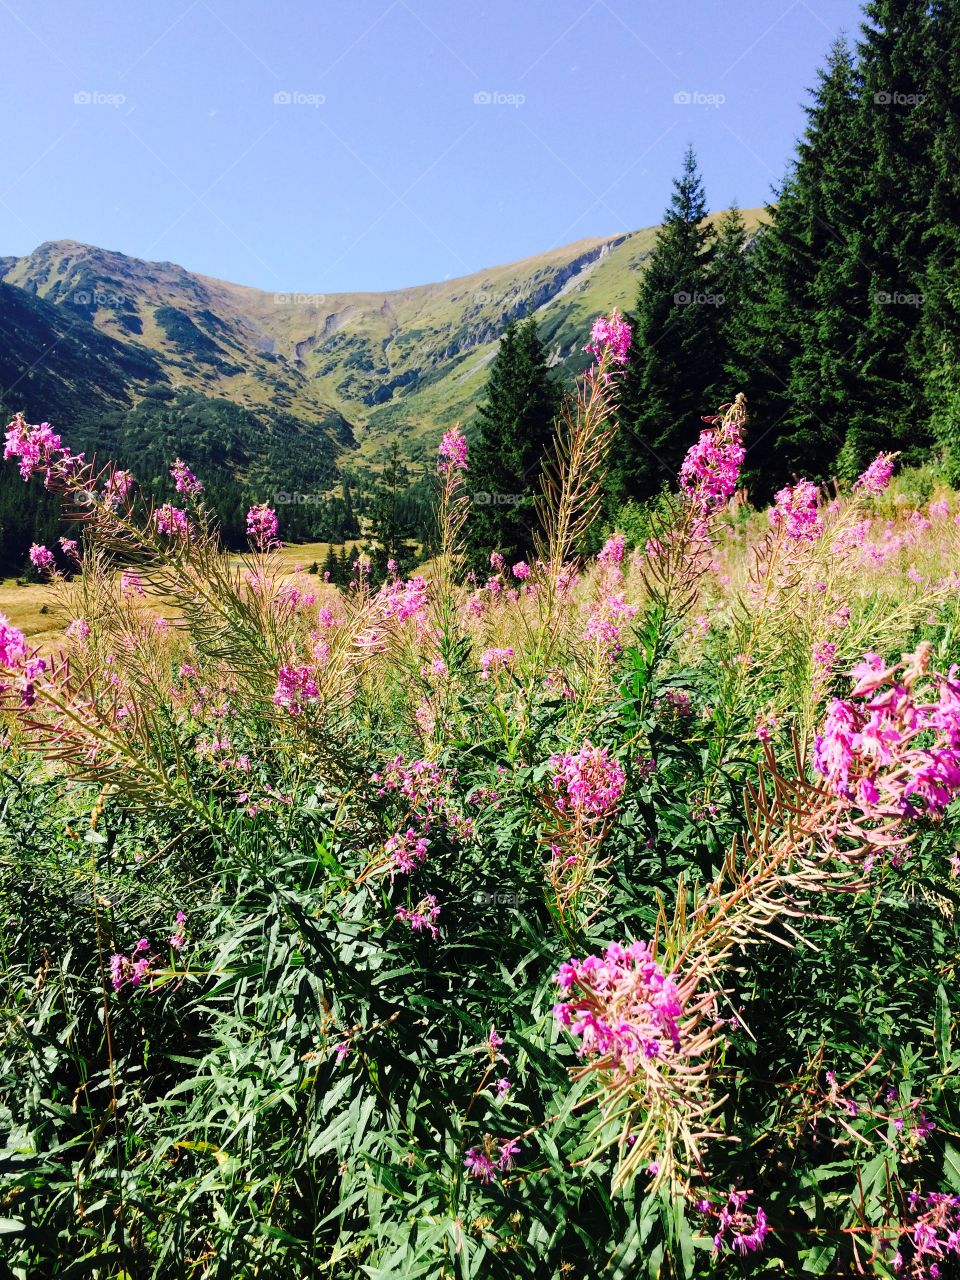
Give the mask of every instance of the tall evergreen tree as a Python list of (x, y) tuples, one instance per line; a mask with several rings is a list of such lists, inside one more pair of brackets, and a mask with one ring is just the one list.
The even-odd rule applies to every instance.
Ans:
[(735, 385), (729, 374), (735, 358), (734, 345), (735, 327), (748, 295), (750, 262), (747, 252), (749, 238), (745, 222), (736, 203), (716, 223), (716, 234), (710, 280), (710, 292), (715, 298), (716, 314), (712, 373), (713, 380), (704, 392), (704, 413), (730, 400), (741, 387)]
[(860, 54), (861, 83), (859, 125), (870, 156), (863, 183), (865, 212), (861, 256), (869, 272), (866, 315), (852, 355), (865, 395), (852, 408), (850, 425), (840, 462), (840, 472), (854, 476), (880, 447), (895, 446), (917, 461), (929, 443), (922, 366), (923, 333), (922, 300), (926, 271), (924, 243), (929, 201), (928, 160), (931, 142), (923, 109), (930, 72), (931, 21), (928, 0), (872, 0), (866, 6)]
[(383, 581), (388, 573), (388, 561), (395, 564), (397, 573), (404, 574), (415, 561), (415, 523), (413, 507), (409, 494), (409, 473), (403, 461), (399, 446), (394, 442), (387, 462), (375, 486), (369, 510), (369, 526), (364, 549), (371, 562), (371, 576), (375, 583)]
[(635, 312), (629, 317), (634, 328), (631, 358), (621, 382), (621, 430), (617, 459), (611, 469), (611, 487), (615, 500), (643, 498), (653, 494), (674, 477), (688, 445), (696, 438), (701, 416), (710, 409), (705, 402), (707, 388), (716, 381), (718, 313), (712, 293), (713, 231), (707, 220), (706, 198), (692, 148), (686, 150), (681, 177), (675, 181), (672, 197), (640, 283)]
[(924, 383), (931, 436), (941, 448), (946, 474), (953, 484), (960, 484), (960, 165), (960, 95), (956, 92), (960, 79), (960, 9), (955, 0), (938, 0), (932, 12), (931, 67), (923, 107), (925, 122), (931, 139), (929, 164), (926, 173), (930, 189), (924, 249), (926, 256), (923, 315), (923, 349)]
[(534, 515), (533, 506), (538, 491), (541, 465), (551, 446), (555, 421), (561, 405), (561, 391), (548, 369), (546, 352), (540, 339), (535, 318), (509, 322), (491, 367), (484, 398), (477, 415), (478, 435), (471, 449), (468, 480), (473, 506), (467, 534), (479, 560), (495, 549), (512, 558), (528, 556), (533, 548)]
[(850, 49), (842, 39), (834, 45), (807, 110), (808, 123), (794, 162), (750, 254), (745, 305), (731, 320), (727, 368), (732, 382), (747, 392), (751, 423), (746, 469), (756, 496), (762, 497), (794, 472), (825, 479), (831, 473), (846, 432), (857, 378), (851, 349), (866, 309), (866, 272), (860, 256), (859, 237), (864, 215), (862, 192), (850, 172), (859, 173), (855, 69)]

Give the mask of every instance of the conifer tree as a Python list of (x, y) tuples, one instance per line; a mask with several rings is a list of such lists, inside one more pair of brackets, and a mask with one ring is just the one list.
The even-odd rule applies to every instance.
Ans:
[(707, 388), (715, 383), (719, 357), (717, 334), (719, 321), (712, 280), (714, 232), (707, 220), (706, 198), (692, 148), (687, 149), (680, 178), (675, 180), (673, 194), (640, 283), (635, 312), (629, 318), (634, 328), (631, 358), (621, 382), (621, 431), (616, 459), (611, 471), (611, 490), (616, 501), (648, 497), (672, 480), (689, 445), (696, 437), (702, 415), (711, 409), (705, 401)]
[(851, 351), (865, 314), (867, 281), (859, 246), (863, 217), (862, 198), (849, 170), (859, 171), (861, 149), (857, 140), (857, 99), (854, 63), (849, 47), (842, 39), (834, 45), (806, 110), (808, 121), (794, 161), (751, 251), (745, 282), (747, 297), (742, 310), (730, 320), (728, 366), (729, 379), (747, 393), (751, 421), (746, 470), (754, 496), (763, 500), (780, 483), (798, 473), (823, 479), (833, 473), (838, 450), (844, 439), (858, 385)]
[(859, 125), (870, 158), (863, 183), (864, 233), (859, 250), (868, 272), (867, 311), (851, 356), (864, 392), (852, 409), (850, 425), (840, 461), (841, 474), (856, 475), (880, 447), (904, 449), (907, 459), (920, 460), (928, 443), (922, 360), (923, 339), (922, 302), (926, 270), (924, 243), (929, 200), (928, 158), (931, 142), (923, 108), (930, 69), (931, 24), (928, 0), (872, 0), (866, 6), (860, 54), (861, 83)]
[(548, 369), (546, 352), (538, 334), (535, 318), (509, 322), (490, 370), (484, 398), (477, 415), (478, 435), (470, 450), (469, 489), (473, 503), (468, 532), (478, 562), (495, 549), (510, 558), (527, 557), (533, 550), (534, 500), (538, 493), (541, 465), (552, 443), (555, 421), (561, 405), (561, 391)]
[(960, 94), (960, 7), (952, 0), (941, 0), (933, 7), (929, 81), (923, 106), (926, 126), (931, 143), (926, 174), (930, 186), (924, 251), (926, 256), (923, 313), (923, 380), (931, 435), (941, 450), (946, 477), (954, 484), (960, 483), (960, 165)]
[(398, 444), (394, 442), (387, 462), (374, 488), (369, 511), (369, 527), (364, 549), (371, 562), (371, 576), (374, 583), (382, 582), (388, 574), (388, 562), (394, 562), (398, 574), (402, 575), (414, 564), (416, 543), (409, 494), (409, 474)]

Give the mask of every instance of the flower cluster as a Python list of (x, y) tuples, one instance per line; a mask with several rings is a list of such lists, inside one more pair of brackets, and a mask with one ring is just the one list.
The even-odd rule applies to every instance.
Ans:
[(930, 1193), (924, 1196), (914, 1191), (907, 1196), (907, 1206), (912, 1218), (903, 1230), (897, 1250), (892, 1260), (892, 1268), (895, 1274), (917, 1280), (946, 1280), (947, 1275), (953, 1275), (958, 1264), (955, 1260), (947, 1272), (939, 1264), (951, 1256), (960, 1260), (960, 1196), (940, 1193)]
[(438, 471), (442, 474), (452, 473), (468, 469), (468, 448), (466, 439), (458, 426), (446, 431), (441, 440), (438, 451)]
[(179, 458), (174, 461), (170, 471), (171, 477), (174, 481), (176, 491), (190, 497), (197, 497), (203, 490), (203, 485), (184, 462)]
[(599, 819), (610, 813), (619, 800), (625, 786), (626, 778), (623, 768), (605, 747), (595, 747), (588, 739), (576, 754), (552, 755), (550, 765), (553, 770), (552, 787), (557, 796), (557, 807), (563, 812), (572, 811), (575, 815), (588, 819)]
[(178, 537), (186, 539), (190, 532), (190, 523), (186, 512), (167, 503), (153, 512), (153, 523), (159, 532), (170, 537)]
[(698, 1200), (695, 1206), (700, 1213), (715, 1220), (714, 1252), (719, 1253), (726, 1250), (744, 1255), (761, 1250), (769, 1230), (766, 1213), (761, 1205), (752, 1211), (746, 1208), (751, 1192), (735, 1189), (730, 1192), (725, 1202), (718, 1206), (706, 1198)]
[(419, 620), (425, 615), (429, 600), (427, 581), (421, 576), (417, 576), (407, 581), (396, 581), (381, 588), (381, 608), (384, 616), (402, 622), (412, 618)]
[(319, 693), (315, 680), (313, 668), (305, 665), (284, 665), (279, 668), (276, 687), (272, 700), (277, 706), (286, 708), (293, 715), (300, 714), (307, 703), (318, 701)]
[(519, 1142), (515, 1140), (498, 1141), (488, 1134), (484, 1138), (482, 1145), (471, 1148), (465, 1153), (464, 1163), (469, 1177), (476, 1179), (485, 1184), (496, 1183), (498, 1172), (504, 1172), (513, 1168), (515, 1156), (519, 1149)]
[(408, 909), (401, 905), (396, 908), (396, 918), (405, 923), (414, 931), (428, 931), (434, 939), (439, 933), (435, 923), (441, 912), (434, 895), (428, 894), (412, 909)]
[(899, 454), (881, 452), (858, 478), (853, 486), (854, 491), (860, 491), (866, 494), (876, 496), (882, 494), (888, 487), (892, 474), (895, 461)]
[(581, 1041), (579, 1055), (603, 1059), (604, 1066), (625, 1075), (633, 1075), (641, 1058), (652, 1059), (681, 1049), (680, 1021), (683, 1009), (677, 984), (652, 957), (650, 946), (640, 941), (624, 946), (612, 943), (601, 957), (593, 955), (581, 961), (573, 959), (561, 966), (555, 979), (567, 999), (557, 1003), (553, 1012), (558, 1021)]
[(493, 675), (508, 668), (514, 657), (514, 649), (509, 648), (492, 648), (483, 652), (480, 657), (481, 675), (481, 680), (487, 680)]
[(922, 812), (938, 818), (960, 789), (960, 688), (955, 667), (947, 676), (927, 672), (932, 647), (926, 642), (889, 668), (878, 654), (868, 652), (852, 672), (856, 684), (847, 700), (833, 699), (814, 749), (814, 766), (834, 793), (849, 800), (865, 817), (915, 817)]
[(622, 650), (622, 633), (626, 626), (637, 615), (638, 607), (627, 603), (623, 593), (606, 595), (594, 607), (587, 621), (585, 632), (586, 638), (596, 643), (601, 651), (609, 658), (616, 657)]
[(783, 530), (786, 539), (795, 542), (811, 542), (819, 538), (823, 530), (823, 524), (818, 512), (818, 493), (815, 485), (806, 480), (799, 480), (796, 485), (783, 487), (775, 496), (775, 505), (769, 510), (768, 517), (772, 527)]
[(396, 833), (388, 838), (384, 847), (384, 851), (388, 857), (393, 870), (406, 874), (410, 873), (427, 858), (428, 840), (412, 827), (408, 827), (404, 832)]
[(111, 958), (109, 967), (112, 985), (116, 992), (126, 985), (139, 987), (144, 981), (153, 977), (153, 964), (157, 957), (152, 953), (149, 941), (142, 937), (136, 944), (129, 958), (116, 952)]
[(246, 518), (246, 532), (251, 543), (257, 550), (265, 550), (277, 545), (278, 523), (277, 513), (266, 504), (253, 505), (248, 511)]
[(597, 361), (601, 360), (605, 352), (609, 352), (610, 358), (613, 363), (622, 365), (627, 364), (632, 335), (630, 327), (617, 308), (608, 315), (597, 317), (592, 326), (589, 342), (585, 345), (584, 350), (593, 355)]
[(699, 441), (689, 449), (680, 470), (680, 485), (683, 492), (697, 511), (704, 516), (727, 501), (736, 491), (740, 471), (745, 455), (739, 422), (735, 419), (730, 419), (700, 433)]
[(32, 544), (29, 550), (29, 558), (34, 567), (43, 572), (52, 572), (55, 566), (55, 558), (53, 553), (45, 546), (37, 544)]
[(5, 436), (4, 459), (18, 458), (20, 475), (26, 482), (35, 470), (52, 468), (55, 454), (62, 451), (61, 437), (55, 433), (49, 423), (29, 426), (21, 415), (17, 414), (7, 428)]

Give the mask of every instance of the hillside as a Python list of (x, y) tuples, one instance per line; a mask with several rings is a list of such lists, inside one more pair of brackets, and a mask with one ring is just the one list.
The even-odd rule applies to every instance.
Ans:
[[(0, 258), (0, 276), (23, 311), (23, 294), (50, 306), (41, 309), (47, 329), (56, 330), (51, 316), (65, 313), (66, 345), (85, 347), (111, 361), (103, 390), (118, 404), (141, 398), (145, 384), (159, 383), (310, 423), (323, 423), (340, 450), (358, 442), (362, 457), (373, 462), (395, 438), (413, 459), (451, 421), (469, 418), (504, 327), (512, 317), (536, 311), (554, 359), (578, 367), (583, 339), (590, 317), (613, 306), (630, 307), (636, 293), (637, 275), (653, 243), (656, 227), (620, 236), (590, 239), (451, 281), (388, 292), (326, 295), (275, 294), (198, 275), (170, 263), (153, 263), (70, 241), (47, 242), (25, 258)], [(45, 379), (44, 335), (38, 332), (35, 347), (22, 340), (12, 358), (19, 369), (39, 359), (36, 383)], [(758, 224), (761, 210), (746, 213), (749, 226)], [(53, 416), (41, 404), (31, 403), (32, 413)], [(96, 364), (88, 362), (91, 379), (97, 380)], [(127, 378), (114, 376), (118, 368), (130, 369)]]

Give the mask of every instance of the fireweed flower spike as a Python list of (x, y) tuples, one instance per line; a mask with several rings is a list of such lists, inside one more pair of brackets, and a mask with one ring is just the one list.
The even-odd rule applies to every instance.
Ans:
[(701, 432), (698, 442), (689, 449), (680, 470), (680, 486), (683, 494), (704, 517), (735, 494), (745, 451), (742, 443), (740, 422), (735, 415), (728, 415), (712, 428)]
[(176, 491), (190, 497), (197, 497), (203, 490), (203, 485), (184, 462), (178, 458), (173, 464), (170, 471), (171, 477), (174, 481)]
[(639, 942), (610, 945), (603, 954), (563, 963), (556, 976), (561, 998), (553, 1009), (556, 1020), (579, 1042), (579, 1055), (586, 1063), (572, 1072), (575, 1079), (594, 1072), (602, 1088), (601, 1107), (605, 1118), (626, 1119), (620, 1149), (630, 1148), (616, 1176), (621, 1183), (656, 1157), (655, 1187), (671, 1175), (675, 1146), (679, 1143), (692, 1161), (698, 1157), (698, 1124), (712, 1108), (709, 1096), (709, 1075), (713, 1051), (718, 1041), (717, 992), (701, 990), (701, 975), (694, 970), (685, 973), (669, 972), (655, 959), (650, 944)]
[(279, 545), (277, 541), (278, 523), (276, 512), (264, 503), (250, 507), (246, 519), (247, 535), (252, 545), (258, 550), (266, 550)]
[(455, 471), (463, 471), (468, 469), (468, 451), (466, 438), (458, 426), (447, 431), (442, 437), (438, 451), (438, 471), (442, 474)]
[(894, 464), (900, 453), (887, 453), (881, 452), (858, 478), (853, 487), (853, 491), (859, 491), (875, 496), (882, 494), (888, 487), (892, 475)]
[(590, 340), (584, 347), (584, 351), (593, 354), (598, 363), (602, 358), (607, 351), (612, 363), (622, 365), (627, 364), (632, 335), (631, 329), (618, 310), (614, 309), (609, 316), (600, 316), (595, 320), (591, 331)]
[(928, 670), (932, 646), (925, 642), (898, 663), (888, 667), (880, 656), (869, 652), (852, 672), (856, 684), (847, 700), (833, 699), (814, 747), (813, 766), (858, 823), (927, 816), (940, 819), (951, 800), (960, 792), (960, 684), (955, 666), (947, 676)]

